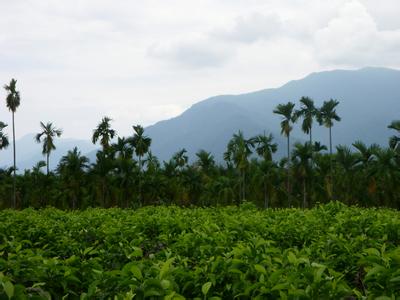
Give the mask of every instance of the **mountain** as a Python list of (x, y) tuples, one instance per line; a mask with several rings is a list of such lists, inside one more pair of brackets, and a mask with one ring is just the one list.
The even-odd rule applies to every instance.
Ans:
[[(359, 139), (368, 144), (375, 143), (387, 145), (389, 136), (394, 133), (386, 128), (392, 120), (400, 119), (400, 71), (386, 68), (365, 68), (358, 70), (341, 70), (313, 73), (302, 79), (291, 81), (281, 87), (269, 89), (238, 95), (224, 95), (213, 97), (197, 103), (177, 117), (159, 122), (146, 128), (146, 134), (152, 138), (152, 152), (162, 160), (169, 160), (175, 152), (183, 148), (187, 149), (191, 162), (196, 158), (195, 153), (202, 148), (213, 153), (218, 161), (222, 162), (227, 143), (235, 132), (242, 130), (247, 138), (264, 132), (272, 133), (280, 149), (274, 158), (279, 158), (285, 155), (286, 139), (280, 135), (280, 117), (272, 113), (278, 103), (295, 102), (298, 108), (298, 100), (303, 96), (308, 96), (314, 99), (318, 107), (323, 101), (332, 98), (341, 102), (336, 110), (343, 120), (333, 126), (333, 141), (335, 145), (342, 144), (350, 145)], [(34, 142), (34, 134), (28, 134), (17, 141), (17, 165), (20, 171), (30, 168), (45, 157), (41, 155), (41, 145)], [(76, 146), (80, 149), (81, 153), (89, 157), (91, 161), (95, 161), (96, 147), (88, 140), (65, 139), (61, 138), (56, 141), (57, 148), (50, 156), (50, 165), (53, 170), (63, 155)], [(312, 137), (328, 146), (328, 130), (315, 124)], [(12, 165), (12, 145), (6, 150), (0, 151), (0, 167)], [(305, 141), (309, 139), (300, 131), (300, 123), (296, 123), (292, 141)]]
[[(42, 155), (42, 145), (35, 142), (34, 138), (36, 134), (28, 134), (16, 140), (17, 158), (17, 166), (20, 173), (25, 169), (29, 169), (41, 160), (45, 160), (45, 156)], [(60, 138), (56, 140), (56, 149), (51, 153), (50, 160), (50, 168), (54, 169), (57, 165), (61, 157), (76, 146), (84, 155), (91, 152), (96, 148), (90, 141), (65, 138)], [(12, 166), (13, 162), (12, 142), (10, 139), (10, 145), (6, 150), (2, 150), (0, 154), (0, 168), (7, 166), (7, 167)]]
[[(280, 135), (280, 118), (272, 112), (279, 103), (295, 102), (298, 108), (298, 100), (303, 96), (308, 96), (314, 99), (318, 107), (324, 100), (337, 99), (340, 103), (336, 111), (343, 120), (333, 126), (333, 139), (334, 145), (343, 144), (350, 145), (355, 141), (359, 139), (367, 143), (376, 143), (387, 146), (388, 137), (392, 134), (386, 127), (393, 119), (400, 119), (400, 71), (391, 69), (370, 67), (358, 70), (339, 70), (313, 73), (302, 79), (291, 81), (281, 87), (268, 89), (240, 95), (223, 95), (210, 98), (195, 104), (179, 116), (172, 119), (159, 122), (146, 128), (147, 134), (153, 139), (152, 152), (162, 160), (168, 160), (178, 149), (185, 148), (193, 161), (198, 150), (204, 149), (213, 153), (218, 161), (222, 161), (222, 156), (228, 142), (235, 132), (242, 130), (247, 137), (265, 132), (273, 134), (280, 147), (279, 157), (283, 155), (285, 139)], [(328, 145), (328, 130), (315, 124), (313, 132), (314, 139)], [(308, 139), (300, 130), (300, 123), (297, 123), (293, 132), (294, 141)]]

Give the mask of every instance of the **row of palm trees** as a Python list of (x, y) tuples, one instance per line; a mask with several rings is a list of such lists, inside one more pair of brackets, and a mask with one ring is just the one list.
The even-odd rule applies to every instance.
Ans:
[[(241, 131), (233, 135), (224, 154), (225, 165), (217, 164), (212, 154), (204, 150), (197, 152), (195, 163), (189, 164), (186, 150), (182, 149), (175, 153), (170, 160), (162, 163), (151, 152), (151, 139), (146, 135), (142, 126), (133, 126), (133, 134), (129, 137), (119, 137), (111, 125), (112, 119), (105, 116), (93, 131), (92, 142), (101, 144), (101, 149), (96, 154), (96, 161), (92, 163), (75, 148), (62, 157), (56, 169), (52, 172), (49, 168), (50, 153), (55, 149), (55, 138), (60, 137), (63, 131), (50, 123), (40, 122), (41, 130), (34, 138), (43, 145), (42, 152), (46, 159), (21, 175), (16, 176), (15, 143), (15, 125), (13, 121), (14, 167), (0, 171), (0, 207), (41, 207), (47, 205), (73, 209), (94, 206), (110, 207), (115, 206), (129, 207), (162, 203), (189, 205), (239, 204), (245, 200), (252, 201), (263, 207), (301, 206), (306, 207), (335, 198), (350, 204), (400, 206), (400, 173), (400, 135), (390, 137), (389, 148), (382, 148), (377, 145), (368, 146), (359, 141), (353, 144), (355, 151), (346, 146), (337, 146), (334, 154), (332, 143), (332, 127), (340, 118), (335, 111), (339, 102), (333, 99), (324, 102), (320, 108), (316, 107), (313, 100), (307, 97), (301, 97), (298, 111), (292, 102), (278, 105), (273, 112), (281, 116), (281, 132), (287, 139), (287, 157), (276, 162), (272, 159), (278, 148), (272, 135), (264, 133), (247, 139)], [(312, 132), (315, 121), (329, 129), (329, 153), (326, 146), (313, 141)], [(14, 116), (20, 101), (14, 78), (5, 88), (8, 92), (7, 105)], [(295, 143), (291, 149), (290, 135), (294, 125), (301, 118), (301, 128), (309, 138), (306, 143)], [(8, 136), (3, 132), (7, 125), (0, 121), (0, 150), (9, 146)], [(388, 127), (400, 134), (400, 121), (393, 121)], [(46, 174), (40, 170), (46, 166)]]
[[(290, 134), (293, 128), (293, 124), (300, 118), (304, 119), (301, 125), (301, 128), (304, 133), (309, 135), (309, 142), (311, 154), (311, 160), (313, 155), (313, 145), (312, 132), (314, 121), (317, 120), (319, 125), (323, 125), (329, 129), (329, 151), (331, 158), (333, 153), (332, 142), (332, 128), (334, 124), (334, 121), (340, 121), (341, 119), (336, 112), (336, 108), (339, 103), (337, 100), (331, 99), (328, 101), (324, 101), (323, 105), (319, 108), (316, 107), (313, 100), (308, 97), (302, 97), (300, 100), (300, 109), (295, 111), (295, 104), (291, 102), (284, 104), (280, 104), (275, 108), (274, 113), (280, 115), (282, 119), (281, 124), (281, 134), (287, 137), (287, 192), (289, 199), (289, 203), (291, 202), (290, 197), (291, 197), (290, 188), (290, 165), (291, 161), (290, 152)], [(332, 160), (331, 162), (331, 172), (332, 170)]]

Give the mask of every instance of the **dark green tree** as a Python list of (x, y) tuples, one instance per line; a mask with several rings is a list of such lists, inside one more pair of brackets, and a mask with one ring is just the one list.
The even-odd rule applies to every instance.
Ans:
[(293, 128), (292, 126), (294, 122), (295, 122), (297, 118), (296, 114), (294, 110), (295, 104), (291, 102), (284, 104), (279, 104), (273, 112), (281, 116), (281, 134), (287, 137), (287, 191), (288, 201), (289, 206), (291, 205), (290, 184), (290, 164), (291, 160), (290, 155), (290, 134)]
[(52, 151), (56, 149), (54, 142), (54, 138), (56, 137), (60, 137), (62, 133), (62, 130), (57, 128), (50, 122), (49, 121), (46, 125), (42, 122), (40, 122), (41, 129), (42, 131), (35, 136), (35, 139), (37, 143), (39, 143), (43, 142), (42, 153), (42, 154), (46, 156), (46, 158), (47, 176), (49, 173), (49, 158)]
[(15, 79), (11, 79), (10, 83), (9, 85), (5, 85), (4, 88), (7, 92), (6, 103), (7, 108), (12, 112), (12, 116), (13, 138), (13, 207), (16, 208), (16, 156), (15, 133), (15, 120), (14, 116), (16, 111), (20, 104), (20, 95), (19, 91), (16, 90), (16, 85), (17, 81)]

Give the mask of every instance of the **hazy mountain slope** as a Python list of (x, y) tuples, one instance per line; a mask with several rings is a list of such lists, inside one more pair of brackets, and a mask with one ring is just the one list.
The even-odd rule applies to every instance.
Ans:
[[(300, 80), (291, 81), (279, 88), (263, 90), (245, 94), (216, 96), (197, 103), (176, 118), (159, 122), (146, 128), (146, 132), (152, 139), (152, 152), (162, 160), (168, 160), (178, 150), (186, 148), (191, 159), (195, 158), (195, 154), (198, 150), (203, 149), (211, 151), (220, 162), (228, 142), (235, 132), (242, 130), (247, 137), (271, 131), (280, 147), (276, 158), (285, 154), (285, 138), (280, 135), (280, 117), (271, 113), (277, 104), (292, 101), (297, 103), (301, 96), (309, 96), (315, 99), (318, 106), (325, 100), (332, 98), (339, 100), (338, 114), (342, 117), (342, 122), (335, 124), (333, 131), (333, 140), (335, 144), (350, 144), (359, 138), (367, 143), (377, 142), (382, 145), (387, 145), (388, 137), (393, 134), (386, 126), (394, 119), (400, 119), (400, 71), (382, 68), (365, 68), (360, 70), (350, 71), (339, 70), (326, 72), (314, 73)], [(28, 134), (17, 141), (17, 165), (20, 171), (30, 168), (40, 160), (46, 159), (41, 155), (41, 145), (34, 142), (34, 134)], [(50, 164), (53, 169), (58, 163), (59, 159), (76, 145), (83, 154), (89, 156), (91, 161), (95, 161), (95, 146), (91, 144), (89, 140), (57, 139), (57, 150), (52, 153)], [(0, 167), (12, 165), (12, 146), (0, 153)], [(315, 124), (314, 133), (314, 138), (328, 144), (328, 130)], [(306, 136), (299, 130), (301, 124), (296, 124), (293, 134), (293, 140), (307, 140)]]
[[(334, 125), (333, 132), (333, 139), (335, 144), (350, 144), (359, 138), (367, 143), (376, 142), (383, 145), (387, 145), (387, 140), (391, 133), (386, 127), (392, 119), (400, 119), (400, 71), (381, 68), (366, 68), (355, 71), (345, 71), (341, 70), (317, 73), (312, 74), (300, 80), (292, 81), (279, 88), (263, 90), (251, 93), (239, 95), (225, 95), (210, 98), (194, 105), (180, 116), (148, 127), (147, 132), (153, 139), (152, 151), (163, 160), (169, 159), (174, 152), (184, 146), (192, 158), (198, 149), (205, 149), (211, 151), (220, 159), (230, 137), (239, 129), (243, 130), (247, 137), (265, 131), (273, 133), (280, 145), (284, 141), (280, 135), (280, 118), (272, 112), (277, 104), (292, 101), (297, 102), (303, 96), (312, 97), (319, 106), (325, 100), (332, 98), (339, 100), (338, 114), (342, 117), (342, 122)], [(315, 133), (315, 139), (328, 143), (326, 128), (319, 128), (316, 123)], [(307, 139), (297, 128), (292, 135), (299, 139)]]
[[(17, 167), (20, 173), (21, 172), (26, 169), (30, 169), (34, 165), (41, 160), (45, 160), (45, 156), (42, 155), (42, 145), (35, 142), (34, 138), (36, 134), (28, 134), (16, 140), (17, 158)], [(61, 157), (76, 146), (77, 146), (83, 155), (95, 149), (95, 146), (88, 141), (85, 140), (69, 139), (60, 138), (55, 141), (56, 149), (51, 153), (50, 160), (50, 168), (53, 169), (57, 166)], [(7, 149), (0, 152), (0, 167), (9, 166), (13, 164), (12, 144), (10, 139), (10, 145)]]

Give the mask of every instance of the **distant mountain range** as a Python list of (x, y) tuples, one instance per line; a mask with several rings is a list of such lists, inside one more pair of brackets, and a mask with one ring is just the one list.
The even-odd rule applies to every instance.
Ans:
[[(280, 117), (272, 113), (274, 109), (279, 103), (296, 102), (303, 96), (308, 96), (314, 99), (318, 107), (325, 100), (332, 98), (340, 101), (337, 111), (343, 120), (333, 126), (333, 141), (335, 145), (342, 144), (350, 145), (355, 141), (359, 139), (367, 143), (377, 143), (387, 146), (388, 138), (392, 133), (386, 128), (393, 119), (400, 119), (400, 71), (386, 68), (365, 68), (358, 70), (339, 70), (315, 73), (311, 74), (303, 79), (291, 81), (279, 88), (268, 89), (240, 95), (223, 95), (210, 98), (195, 104), (179, 116), (169, 120), (159, 122), (147, 128), (147, 133), (153, 139), (152, 150), (161, 160), (169, 159), (178, 148), (185, 148), (192, 159), (200, 148), (211, 151), (220, 162), (229, 140), (236, 131), (241, 130), (248, 137), (265, 132), (272, 133), (280, 147), (277, 157), (282, 156), (285, 150), (284, 144), (285, 140), (280, 134)], [(313, 132), (314, 139), (328, 145), (328, 130), (315, 124), (315, 128)], [(294, 140), (307, 140), (306, 136), (301, 131), (299, 122), (293, 132)]]
[[(265, 132), (273, 134), (280, 150), (275, 157), (281, 157), (284, 153), (285, 140), (280, 134), (280, 118), (272, 113), (278, 103), (297, 102), (303, 96), (308, 96), (314, 99), (318, 107), (325, 100), (332, 98), (340, 101), (337, 111), (343, 120), (333, 126), (333, 141), (335, 145), (342, 144), (350, 144), (359, 139), (368, 144), (375, 143), (387, 146), (388, 138), (392, 133), (386, 127), (393, 119), (400, 119), (400, 71), (386, 68), (365, 68), (358, 70), (339, 70), (314, 73), (302, 79), (291, 81), (281, 87), (263, 90), (245, 94), (216, 96), (197, 103), (177, 117), (159, 122), (146, 128), (146, 134), (152, 138), (152, 152), (162, 160), (168, 160), (177, 151), (185, 147), (191, 160), (195, 159), (195, 153), (202, 148), (213, 153), (218, 161), (222, 161), (222, 156), (228, 142), (234, 133), (241, 129), (247, 137)], [(40, 145), (34, 142), (34, 134), (29, 134), (17, 141), (18, 157), (18, 166), (20, 170), (31, 167), (43, 158)], [(62, 139), (57, 140), (57, 150), (51, 155), (51, 168), (55, 167), (62, 155), (76, 146), (93, 160), (96, 147), (88, 140)], [(328, 130), (315, 124), (313, 135), (315, 140), (328, 144)], [(12, 165), (12, 146), (0, 153), (0, 166)], [(300, 131), (300, 123), (295, 126), (293, 133), (294, 140), (307, 140), (306, 136)]]

